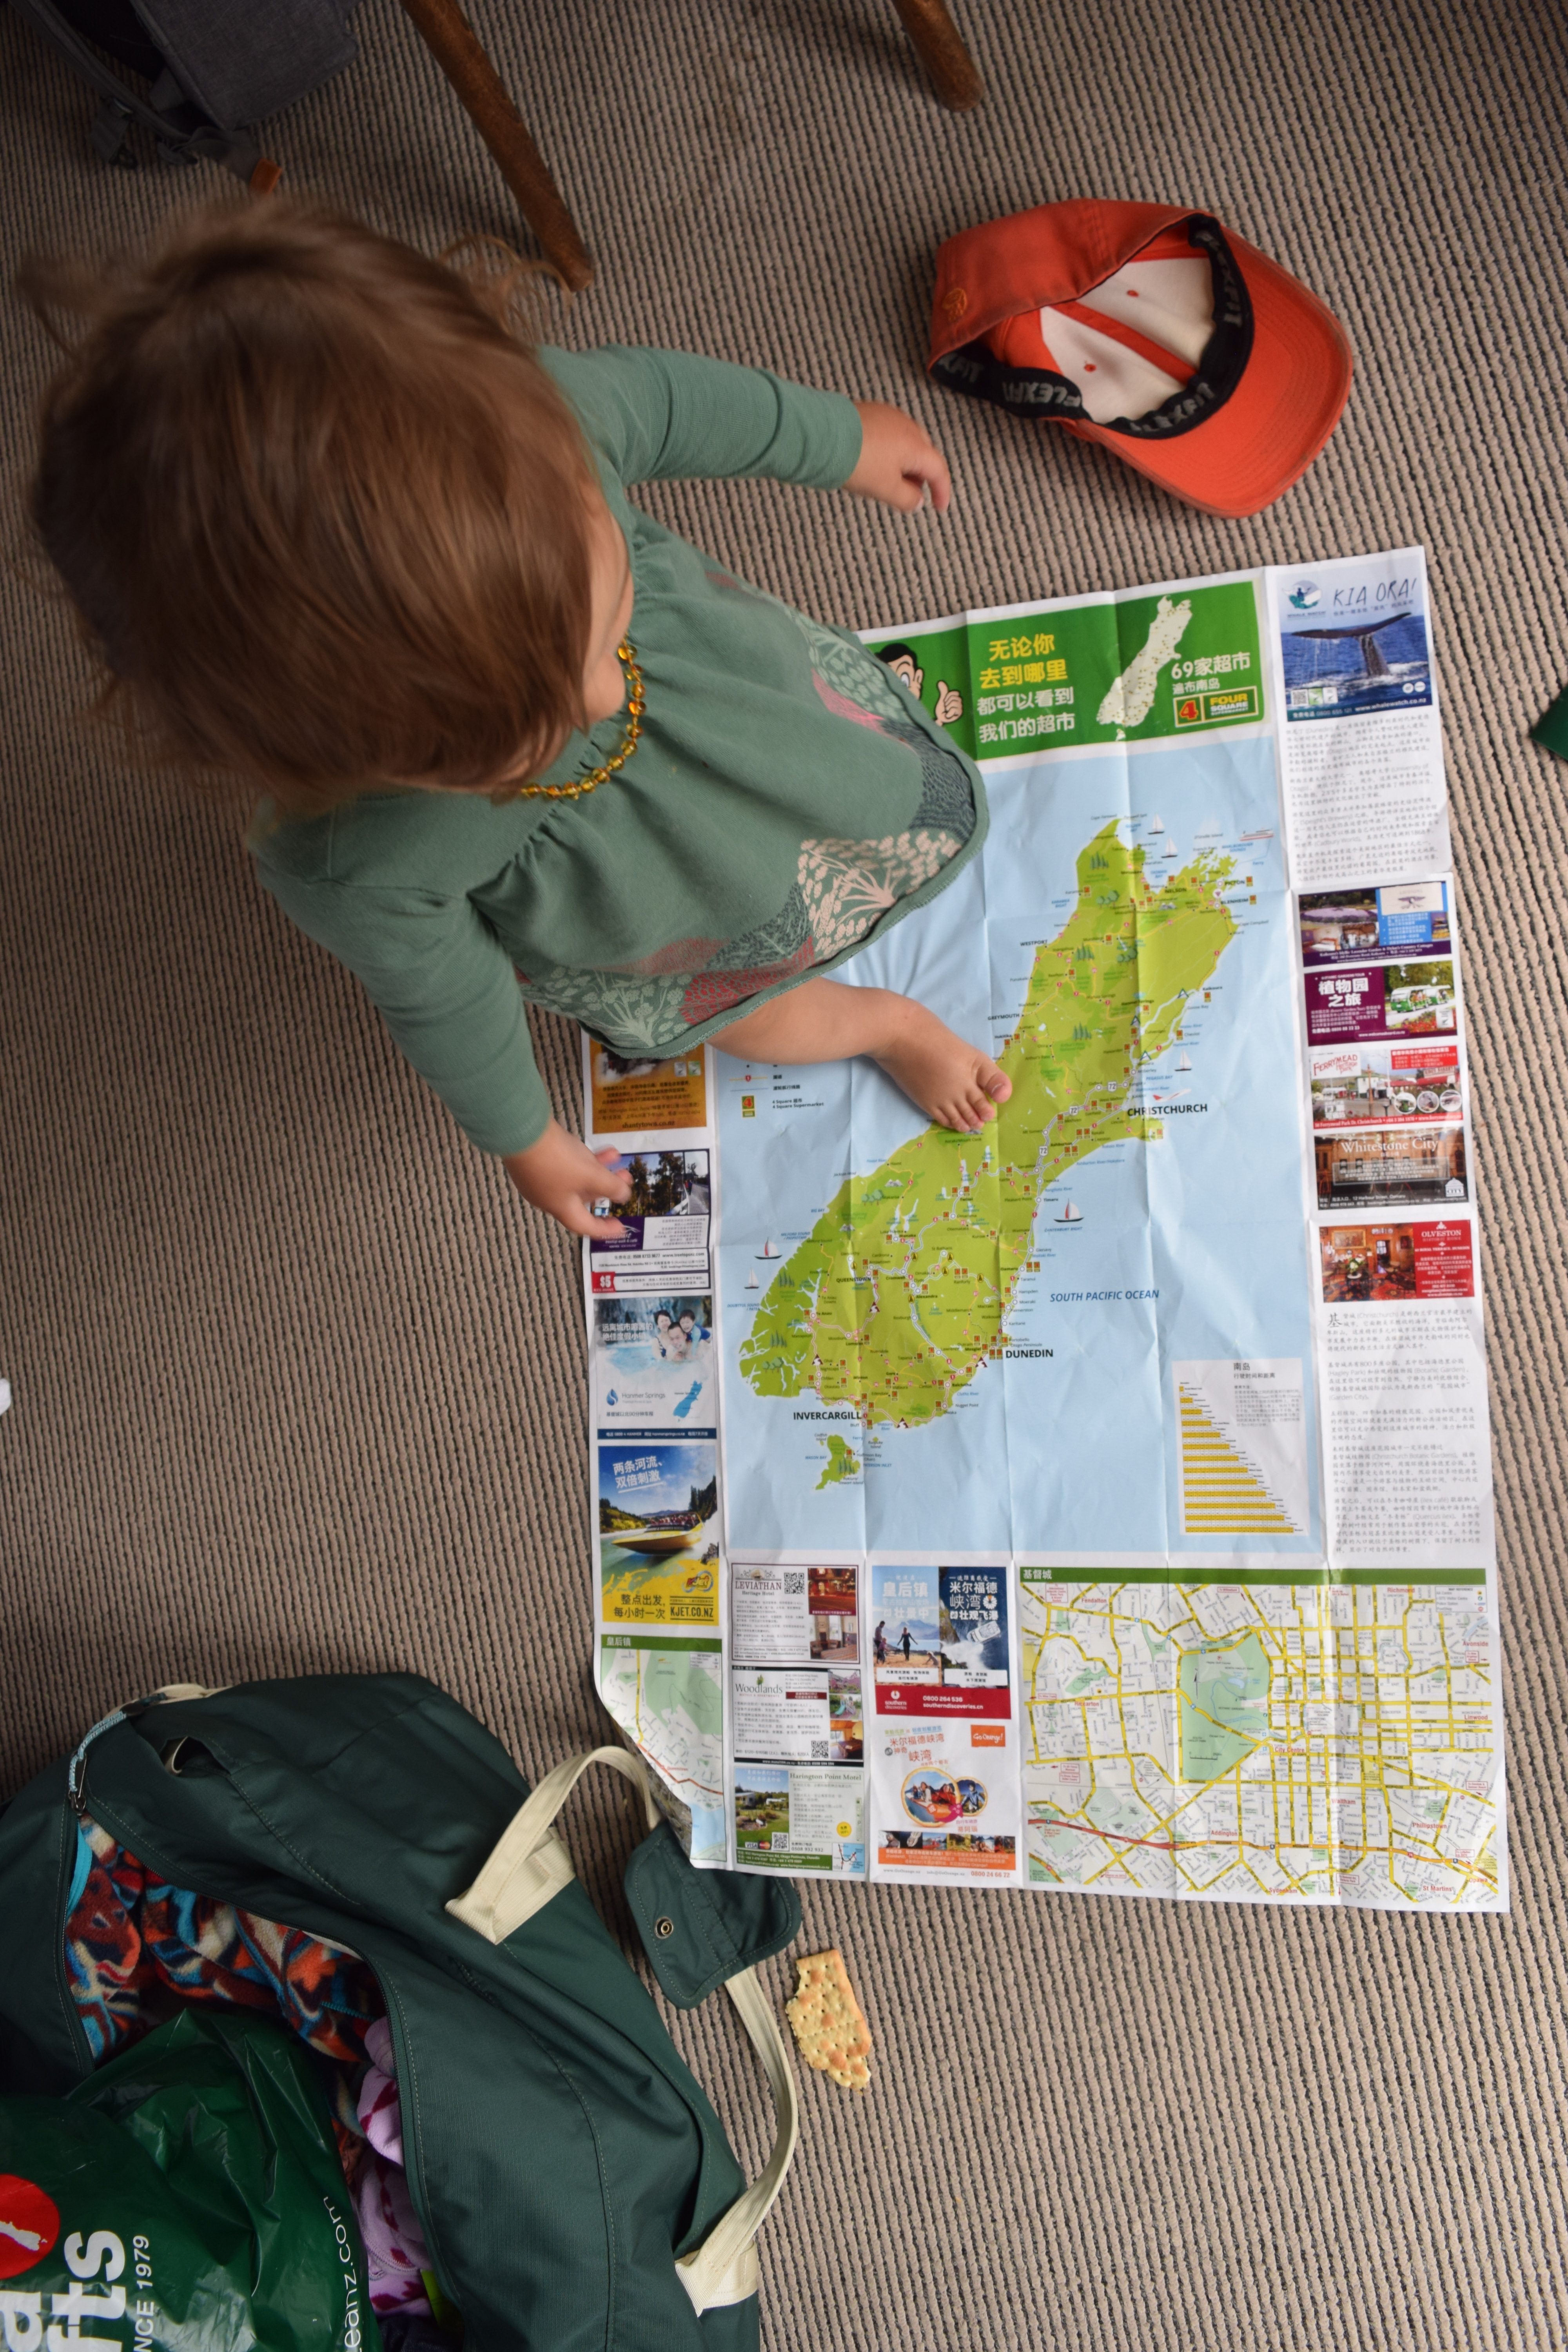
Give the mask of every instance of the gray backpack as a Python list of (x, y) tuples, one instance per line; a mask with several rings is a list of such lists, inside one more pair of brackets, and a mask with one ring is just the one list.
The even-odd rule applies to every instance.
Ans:
[(262, 192), (276, 184), (280, 168), (263, 153), (252, 127), (300, 98), (352, 61), (357, 47), (349, 21), (357, 0), (12, 0), (12, 5), (100, 96), (90, 132), (92, 147), (105, 161), (130, 169), (140, 162), (132, 125), (149, 132), (160, 159), (178, 165), (215, 160)]

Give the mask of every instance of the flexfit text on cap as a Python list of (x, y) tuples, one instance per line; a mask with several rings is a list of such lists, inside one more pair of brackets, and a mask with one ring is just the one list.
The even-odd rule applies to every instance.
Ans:
[(1237, 519), (1266, 508), (1298, 480), (1329, 439), (1348, 398), (1352, 365), (1349, 341), (1337, 320), (1306, 286), (1210, 215), (1180, 206), (1080, 200), (1035, 208), (959, 234), (940, 247), (928, 369), (951, 388), (1101, 444), (1176, 497), (1215, 514)]

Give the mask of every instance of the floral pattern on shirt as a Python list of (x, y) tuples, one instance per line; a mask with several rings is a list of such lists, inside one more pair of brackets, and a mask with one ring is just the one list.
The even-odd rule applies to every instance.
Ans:
[(878, 719), (891, 720), (900, 727), (910, 724), (910, 698), (891, 670), (857, 639), (829, 628), (789, 606), (783, 606), (806, 640), (815, 673), (858, 712), (868, 713)]
[(952, 835), (942, 832), (920, 830), (873, 841), (803, 840), (797, 870), (799, 886), (806, 905), (817, 961), (826, 961), (863, 938), (881, 918), (943, 867), (962, 845)]
[(535, 957), (526, 980), (519, 977), (526, 995), (549, 1010), (576, 1020), (617, 1050), (638, 1053), (672, 1051), (689, 1024), (681, 1003), (689, 974), (671, 974), (647, 979), (605, 971), (546, 964)]

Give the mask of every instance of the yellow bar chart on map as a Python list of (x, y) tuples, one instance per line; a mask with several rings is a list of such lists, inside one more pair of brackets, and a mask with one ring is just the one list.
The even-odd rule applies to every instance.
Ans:
[(1301, 1359), (1192, 1360), (1174, 1363), (1181, 1523), (1184, 1535), (1227, 1545), (1238, 1538), (1307, 1537), (1310, 1527), (1310, 1492)]

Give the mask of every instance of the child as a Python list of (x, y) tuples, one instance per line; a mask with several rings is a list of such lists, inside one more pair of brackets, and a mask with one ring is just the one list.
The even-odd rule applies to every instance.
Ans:
[(694, 1356), (710, 1336), (707, 1327), (699, 1323), (693, 1310), (687, 1309), (682, 1311), (679, 1319), (679, 1327), (689, 1354)]
[(557, 1125), (530, 1049), (524, 998), (580, 1020), (620, 1055), (668, 1057), (711, 1037), (727, 1052), (775, 1065), (871, 1055), (933, 1121), (973, 1132), (1011, 1091), (993, 1061), (906, 997), (830, 982), (829, 970), (945, 887), (981, 845), (986, 817), (978, 772), (859, 643), (748, 587), (628, 502), (627, 484), (749, 475), (854, 491), (907, 510), (951, 498), (946, 464), (918, 425), (897, 410), (789, 385), (766, 373), (658, 351), (531, 352), (506, 330), (504, 297), (350, 221), (272, 202), (189, 220), (148, 260), (100, 283), (33, 263), (19, 282), (34, 306), (85, 309), (90, 326), (46, 396), (32, 516), (110, 671), (110, 689), (160, 750), (266, 791), (248, 834), (260, 880), (296, 923), (360, 976), (405, 1055), (529, 1200), (576, 1234), (620, 1231), (591, 1212), (596, 1195), (625, 1200), (628, 1181)]
[(678, 1364), (684, 1360), (688, 1351), (686, 1335), (675, 1319), (668, 1311), (660, 1310), (655, 1316), (655, 1344), (663, 1361)]

